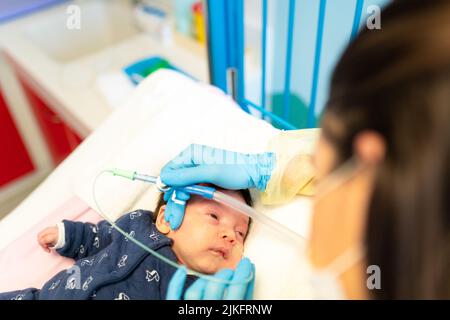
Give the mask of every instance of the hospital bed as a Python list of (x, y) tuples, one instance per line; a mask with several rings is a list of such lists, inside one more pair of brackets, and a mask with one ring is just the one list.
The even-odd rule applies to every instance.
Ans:
[[(93, 197), (93, 181), (101, 170), (114, 167), (139, 171), (157, 176), (162, 166), (191, 143), (200, 143), (247, 153), (264, 151), (270, 139), (279, 133), (273, 126), (246, 113), (228, 96), (214, 87), (199, 83), (175, 71), (161, 70), (146, 78), (137, 88), (125, 104), (117, 110), (91, 135), (18, 207), (0, 222), (0, 290), (9, 290), (42, 284), (56, 271), (68, 266), (71, 262), (54, 254), (49, 255), (39, 248), (36, 241), (36, 234), (42, 228), (65, 218), (92, 221), (97, 221), (102, 218), (95, 213), (96, 207)], [(295, 246), (271, 233), (266, 227), (255, 224), (252, 228), (246, 244), (246, 255), (252, 259), (257, 267), (255, 299), (298, 298), (299, 294), (295, 281), (301, 265), (299, 252), (303, 249)], [(110, 176), (105, 176), (98, 179), (96, 186), (96, 197), (101, 208), (110, 218), (115, 219), (124, 213), (137, 208), (154, 209), (157, 191), (150, 185)], [(263, 207), (258, 200), (257, 194), (253, 194), (256, 208), (301, 234), (307, 238), (310, 212), (310, 199), (299, 197), (289, 205), (274, 207)], [(312, 153), (317, 133), (317, 129), (305, 132), (304, 141), (300, 143), (305, 152)]]

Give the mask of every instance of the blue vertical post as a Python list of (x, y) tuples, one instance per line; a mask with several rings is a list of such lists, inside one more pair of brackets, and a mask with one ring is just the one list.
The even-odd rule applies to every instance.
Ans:
[(227, 29), (226, 31), (227, 24), (225, 12), (226, 12), (226, 0), (211, 0), (206, 1), (207, 23), (207, 28), (208, 36), (207, 34), (208, 48), (208, 58), (210, 78), (210, 83), (220, 88), (225, 92), (227, 92), (227, 69), (228, 65), (227, 50)]
[(290, 88), (291, 72), (292, 50), (293, 29), (294, 25), (295, 5), (295, 0), (289, 0), (289, 13), (288, 11), (289, 17), (288, 23), (287, 38), (286, 60), (285, 69), (285, 78), (284, 99), (283, 118), (287, 120), (289, 116), (290, 98)]
[(359, 29), (361, 18), (364, 2), (364, 0), (357, 0), (356, 7), (355, 5), (355, 10), (353, 24), (350, 41), (351, 40), (353, 40), (356, 36), (359, 30)]
[(236, 37), (234, 42), (230, 43), (230, 47), (234, 47), (236, 52), (232, 52), (232, 56), (236, 57), (236, 61), (232, 65), (232, 67), (235, 67), (237, 71), (237, 85), (236, 87), (237, 91), (236, 95), (237, 101), (245, 111), (249, 112), (248, 107), (244, 104), (245, 92), (245, 88), (244, 84), (245, 80), (244, 71), (244, 40), (244, 5), (243, 0), (234, 0), (229, 2), (233, 7), (232, 22), (235, 26), (235, 33)]
[(323, 36), (324, 23), (326, 8), (326, 0), (320, 0), (319, 13), (318, 26), (316, 38), (315, 53), (314, 65), (313, 74), (313, 82), (311, 92), (311, 102), (308, 111), (307, 127), (313, 127), (315, 120), (315, 111), (317, 95), (317, 90), (319, 78), (319, 69), (321, 57), (321, 53)]
[(244, 85), (245, 78), (244, 75), (244, 7), (243, 0), (206, 0), (207, 7), (208, 45), (210, 76), (210, 82), (228, 93), (228, 83), (229, 70), (233, 70), (232, 74), (236, 76), (235, 82), (233, 87), (236, 91), (234, 94), (236, 100), (244, 110), (248, 112), (248, 108), (244, 102), (245, 98)]
[[(262, 49), (261, 47), (262, 55), (262, 68), (261, 91), (261, 105), (264, 110), (266, 109), (266, 58), (267, 36), (267, 0), (262, 0)], [(264, 120), (264, 115), (263, 118)]]

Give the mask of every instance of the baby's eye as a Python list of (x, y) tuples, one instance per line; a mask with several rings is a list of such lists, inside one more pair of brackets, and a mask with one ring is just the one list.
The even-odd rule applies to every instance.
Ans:
[(210, 213), (209, 215), (211, 215), (209, 216), (216, 220), (218, 220), (218, 216), (214, 213)]
[(237, 231), (237, 234), (241, 237), (243, 238), (244, 237), (244, 233), (240, 231)]

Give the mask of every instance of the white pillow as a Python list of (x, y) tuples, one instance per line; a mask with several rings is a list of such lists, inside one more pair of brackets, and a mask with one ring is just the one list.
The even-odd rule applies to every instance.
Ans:
[[(230, 98), (214, 87), (198, 83), (176, 72), (164, 70), (155, 73), (142, 82), (137, 90), (126, 104), (119, 110), (120, 116), (113, 115), (107, 125), (117, 127), (127, 138), (122, 137), (119, 147), (115, 146), (115, 152), (94, 164), (81, 175), (75, 189), (78, 196), (96, 209), (92, 196), (92, 183), (97, 173), (102, 169), (115, 167), (132, 170), (153, 175), (158, 175), (163, 165), (192, 143), (198, 143), (241, 152), (252, 153), (264, 151), (270, 139), (281, 132), (264, 121), (257, 119), (241, 110)], [(280, 240), (263, 226), (255, 222), (247, 239), (246, 254), (256, 265), (257, 275), (255, 290), (255, 299), (296, 298), (288, 288), (294, 277), (298, 277), (297, 268), (302, 248), (294, 247), (284, 240)], [(139, 208), (153, 209), (158, 194), (153, 186), (116, 177), (105, 175), (99, 178), (96, 187), (97, 200), (104, 212), (114, 220), (127, 211)], [(306, 237), (308, 232), (310, 207), (309, 199), (300, 197), (286, 205), (269, 208), (262, 206), (256, 196), (255, 207), (260, 211), (268, 214)], [(128, 133), (129, 125), (133, 125), (132, 134)], [(140, 126), (138, 131), (135, 126)]]

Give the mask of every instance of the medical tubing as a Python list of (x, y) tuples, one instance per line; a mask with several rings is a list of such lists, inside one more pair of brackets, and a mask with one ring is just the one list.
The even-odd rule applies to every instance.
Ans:
[(300, 235), (283, 225), (272, 219), (266, 215), (257, 212), (256, 210), (242, 202), (226, 194), (219, 191), (215, 191), (213, 199), (218, 202), (245, 214), (256, 221), (260, 222), (265, 225), (273, 229), (278, 232), (278, 234), (282, 235), (286, 237), (290, 240), (296, 243), (301, 244), (305, 244), (305, 239)]
[[(304, 244), (305, 239), (300, 235), (269, 217), (267, 215), (261, 214), (249, 206), (211, 187), (196, 185), (189, 186), (178, 188), (190, 194), (195, 194), (216, 201), (234, 209), (250, 217), (256, 221), (258, 221), (271, 228), (280, 234), (288, 238), (289, 240), (294, 241), (299, 244)], [(156, 177), (137, 173), (132, 171), (128, 171), (120, 169), (112, 169), (111, 172), (115, 175), (124, 177), (133, 180), (139, 180), (155, 184), (158, 178)]]
[[(104, 170), (98, 173), (94, 179), (93, 183), (92, 192), (93, 200), (95, 204), (100, 215), (105, 220), (115, 229), (129, 240), (134, 243), (141, 248), (164, 262), (177, 269), (181, 267), (181, 266), (174, 262), (161, 255), (140, 242), (140, 241), (134, 238), (127, 233), (118, 226), (117, 226), (115, 222), (109, 219), (107, 215), (104, 213), (99, 204), (96, 197), (96, 186), (98, 178), (103, 174), (108, 173), (115, 175), (124, 177), (133, 180), (140, 178), (144, 178), (147, 180), (142, 180), (147, 182), (156, 183), (156, 177), (154, 177), (143, 175), (138, 175), (134, 172), (116, 169), (111, 170)], [(254, 276), (253, 271), (247, 279), (237, 281), (220, 279), (213, 276), (204, 274), (191, 269), (187, 269), (187, 273), (197, 276), (206, 280), (229, 285), (233, 285), (244, 284), (248, 283), (252, 280)]]
[[(157, 184), (158, 178), (153, 176), (138, 173), (134, 171), (129, 171), (116, 168), (111, 170), (106, 170), (114, 175), (126, 178), (132, 180), (137, 180), (154, 184)], [(199, 185), (193, 185), (180, 188), (178, 188), (190, 194), (196, 194), (208, 199), (213, 199), (214, 193), (216, 189), (212, 187), (203, 186)], [(166, 186), (164, 190), (160, 191), (167, 191), (171, 188)]]
[(137, 172), (133, 171), (126, 170), (114, 168), (115, 169), (108, 170), (104, 170), (111, 173), (115, 176), (118, 176), (126, 178), (132, 180), (138, 180), (151, 183), (156, 184), (157, 178), (157, 177), (147, 175), (143, 174), (138, 174)]

